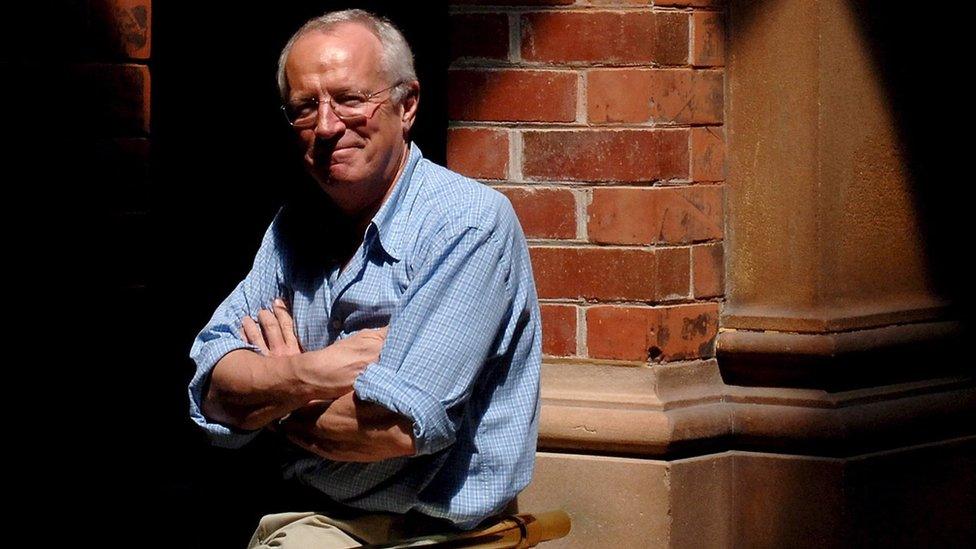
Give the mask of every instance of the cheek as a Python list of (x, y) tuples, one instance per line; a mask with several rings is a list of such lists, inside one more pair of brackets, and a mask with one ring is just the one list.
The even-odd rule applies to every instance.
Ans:
[(310, 130), (303, 130), (302, 132), (296, 135), (296, 139), (294, 141), (296, 147), (303, 151), (309, 150), (314, 142), (314, 133)]

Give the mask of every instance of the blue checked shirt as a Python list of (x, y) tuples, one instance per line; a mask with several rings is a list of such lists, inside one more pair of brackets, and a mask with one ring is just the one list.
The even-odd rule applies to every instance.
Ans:
[[(297, 250), (286, 236), (286, 208), (279, 210), (264, 236), (250, 272), (225, 299), (192, 344), (190, 355), (197, 367), (189, 386), (191, 418), (220, 446), (239, 447), (258, 435), (211, 421), (201, 413), (202, 394), (213, 367), (222, 356), (235, 349), (259, 350), (239, 338), (242, 317), (270, 307), (275, 296), (290, 301), (298, 337), (305, 351), (320, 349), (363, 328), (390, 327), (379, 361), (368, 366), (353, 385), (360, 399), (376, 403), (412, 419), (417, 455), (369, 463), (337, 462), (320, 458), (296, 447), (290, 448), (284, 474), (316, 488), (334, 501), (365, 510), (404, 513), (412, 509), (430, 516), (444, 518), (466, 528), (499, 511), (531, 480), (538, 428), (541, 343), (540, 316), (525, 237), (508, 200), (498, 192), (424, 159), (416, 145), (411, 144), (408, 162), (391, 193), (366, 230), (364, 240), (344, 271), (336, 262), (317, 270), (298, 269)], [(312, 243), (327, 249), (327, 235)]]

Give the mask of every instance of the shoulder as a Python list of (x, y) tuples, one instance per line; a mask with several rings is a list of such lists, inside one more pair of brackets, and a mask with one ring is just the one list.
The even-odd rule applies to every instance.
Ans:
[(472, 228), (493, 233), (508, 233), (519, 225), (511, 204), (507, 197), (500, 192), (482, 183), (422, 158), (416, 167), (412, 183), (417, 190), (412, 208), (414, 217), (429, 231), (456, 233)]
[(526, 239), (511, 203), (507, 197), (496, 189), (428, 161), (422, 161), (416, 168), (411, 184), (412, 197), (407, 206), (410, 212), (405, 246), (408, 272), (412, 272), (433, 261), (442, 263), (449, 254), (471, 260), (468, 264), (484, 270), (484, 261), (495, 262), (505, 274), (507, 288), (528, 287), (532, 284), (530, 261)]

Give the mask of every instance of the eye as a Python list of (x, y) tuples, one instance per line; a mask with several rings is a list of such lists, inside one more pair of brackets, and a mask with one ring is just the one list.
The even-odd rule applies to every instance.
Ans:
[(334, 98), (335, 103), (344, 107), (353, 108), (363, 105), (367, 100), (366, 96), (360, 93), (344, 93), (336, 96)]
[(288, 109), (291, 115), (296, 118), (299, 118), (311, 115), (316, 113), (318, 109), (317, 105), (317, 101), (313, 99), (308, 100), (296, 103), (292, 103), (288, 105)]

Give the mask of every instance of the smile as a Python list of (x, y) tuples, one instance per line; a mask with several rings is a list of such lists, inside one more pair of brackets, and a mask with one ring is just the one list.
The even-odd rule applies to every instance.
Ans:
[(333, 150), (331, 154), (332, 158), (338, 157), (347, 156), (354, 153), (359, 147), (344, 147), (342, 148), (338, 148)]

